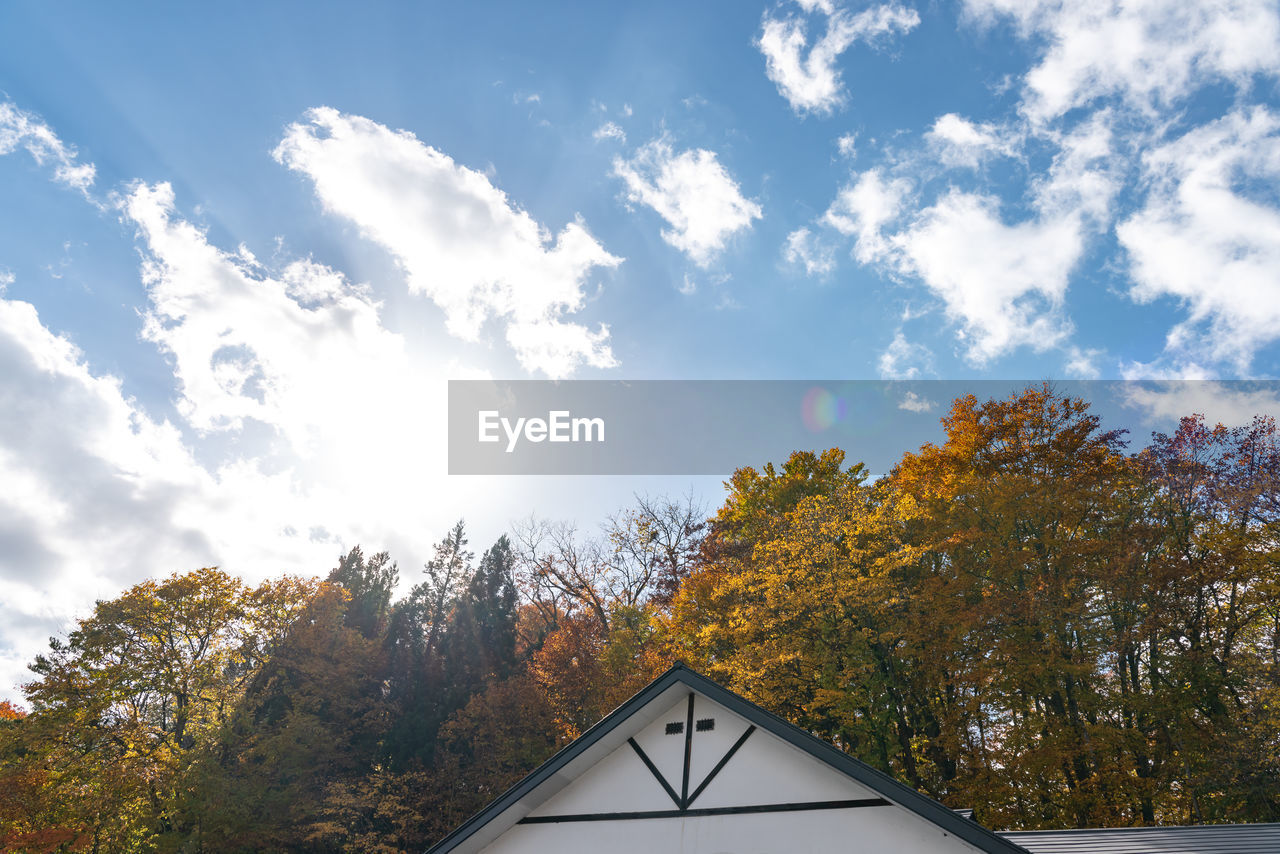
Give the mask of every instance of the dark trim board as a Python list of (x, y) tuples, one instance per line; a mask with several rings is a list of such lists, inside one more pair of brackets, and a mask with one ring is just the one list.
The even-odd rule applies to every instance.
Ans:
[(686, 810), (717, 775), (757, 728), (752, 724), (741, 735), (697, 788), (686, 800), (684, 806)]
[(869, 788), (879, 796), (988, 854), (1028, 854), (1025, 849), (972, 821), (963, 818), (943, 805), (856, 759), (678, 663), (631, 698), (430, 849), (429, 854), (443, 854), (454, 851), (491, 822), (498, 822), (499, 834), (516, 825), (517, 821), (527, 817), (528, 806), (503, 820), (508, 810), (518, 807), (523, 799), (614, 730), (651, 701), (675, 686), (681, 685), (740, 716), (753, 725), (781, 739), (826, 765)]
[(525, 817), (516, 824), (541, 824), (575, 822), (675, 818), (807, 811), (891, 806), (890, 802), (882, 798), (790, 803), (675, 810), (581, 814), (572, 815)]
[[(688, 791), (691, 769), (691, 759), (692, 725), (694, 709), (695, 693), (691, 692), (688, 699), (688, 716), (689, 724), (684, 729), (685, 738), (682, 777), (682, 795), (677, 795), (672, 786), (633, 737), (626, 739), (628, 743), (652, 775), (675, 804), (679, 813), (686, 813), (694, 801), (721, 771), (728, 762), (757, 728), (755, 725), (750, 725), (729, 749), (692, 793)], [(668, 735), (672, 733), (673, 724), (667, 724)]]
[(687, 722), (685, 727), (684, 752), (681, 795), (679, 805), (682, 810), (686, 810), (689, 803), (689, 784), (691, 757), (691, 751), (694, 723), (694, 714), (695, 694), (690, 691), (687, 703)]
[(662, 786), (664, 790), (671, 798), (678, 808), (684, 808), (685, 804), (682, 798), (676, 794), (668, 782), (634, 738), (628, 738), (628, 743), (644, 764)]

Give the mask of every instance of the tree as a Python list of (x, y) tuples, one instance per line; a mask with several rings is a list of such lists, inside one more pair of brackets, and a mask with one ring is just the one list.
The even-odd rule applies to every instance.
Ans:
[(1104, 430), (1086, 403), (1041, 385), (1001, 400), (958, 399), (943, 422), (946, 441), (905, 455), (890, 475), (870, 486), (834, 452), (794, 455), (781, 469), (739, 470), (715, 519), (699, 562), (673, 602), (667, 632), (675, 649), (755, 700), (915, 786), (957, 805), (976, 806), (982, 821), (998, 828), (1272, 819), (1280, 796), (1276, 738), (1278, 556), (1280, 461), (1274, 427), (1266, 418), (1233, 430), (1187, 418), (1174, 436), (1156, 436), (1149, 450), (1130, 455), (1120, 432)]
[(222, 727), (216, 750), (206, 752), (194, 778), (188, 847), (220, 851), (340, 851), (313, 837), (330, 785), (360, 779), (376, 766), (379, 740), (386, 727), (388, 711), (382, 690), (379, 638), (369, 639), (347, 620), (351, 594), (339, 585), (326, 583), (317, 587), (270, 657), (255, 674), (232, 715)]
[(473, 564), (473, 553), (468, 550), (463, 522), (459, 522), (437, 546), (433, 559), (424, 566), (425, 580), (412, 588), (408, 596), (394, 606), (384, 642), (388, 657), (387, 692), (395, 711), (384, 745), (386, 761), (399, 770), (432, 763), (438, 727), (477, 693), (514, 672), (517, 667), (517, 594), (513, 572), (514, 559), (510, 542), (504, 536), (483, 554), (478, 567)]
[(667, 605), (695, 564), (706, 532), (706, 509), (690, 494), (678, 500), (637, 496), (634, 505), (611, 516), (605, 526), (605, 535), (621, 565), (635, 568), (630, 574), (640, 579), (640, 585), (658, 604)]
[[(700, 568), (688, 578), (674, 601), (669, 629), (674, 642), (708, 673), (769, 708), (887, 771), (900, 771), (918, 787), (922, 778), (913, 770), (909, 732), (904, 728), (895, 732), (891, 719), (911, 710), (906, 697), (893, 694), (902, 674), (901, 662), (892, 657), (896, 643), (892, 618), (898, 603), (892, 575), (895, 532), (884, 512), (882, 496), (866, 484), (861, 465), (845, 468), (843, 453), (834, 449), (819, 454), (796, 452), (781, 466), (739, 470), (729, 482), (729, 496), (713, 520)], [(896, 747), (904, 734), (908, 742), (900, 755)]]
[(913, 548), (911, 657), (932, 669), (932, 681), (948, 702), (953, 733), (943, 747), (964, 771), (950, 788), (966, 797), (978, 795), (977, 785), (997, 787), (985, 793), (994, 820), (1025, 826), (1095, 825), (1119, 822), (1133, 794), (1124, 791), (1130, 758), (1117, 754), (1117, 730), (1108, 722), (1110, 681), (1098, 666), (1114, 648), (1096, 607), (1126, 574), (1125, 552), (1136, 485), (1120, 432), (1104, 431), (1084, 401), (1058, 395), (1047, 385), (1000, 400), (959, 399), (945, 420), (946, 444), (905, 455), (891, 477), (894, 492), (915, 502), (921, 511), (905, 535)]
[(357, 629), (367, 638), (380, 637), (385, 630), (392, 596), (399, 579), (397, 567), (386, 551), (375, 554), (366, 562), (360, 547), (356, 546), (345, 556), (340, 559), (337, 567), (332, 570), (328, 578), (329, 583), (341, 586), (349, 595), (346, 618), (349, 625)]
[(52, 638), (49, 653), (39, 656), (31, 668), (39, 678), (23, 687), (33, 710), (25, 722), (27, 749), (35, 752), (51, 793), (71, 807), (60, 821), (87, 835), (87, 850), (123, 852), (168, 846), (184, 832), (182, 809), (190, 769), (227, 721), (246, 684), (280, 637), (271, 633), (286, 622), (307, 584), (288, 579), (249, 590), (242, 582), (213, 568), (138, 584), (113, 601), (100, 601), (65, 642)]
[(1144, 729), (1164, 767), (1164, 773), (1178, 783), (1178, 797), (1170, 799), (1173, 814), (1183, 821), (1276, 820), (1280, 815), (1280, 752), (1275, 735), (1277, 699), (1280, 695), (1280, 537), (1280, 447), (1273, 419), (1260, 417), (1241, 427), (1207, 426), (1201, 416), (1185, 417), (1173, 435), (1157, 434), (1138, 460), (1153, 491), (1149, 512), (1152, 526), (1162, 533), (1148, 566), (1142, 616), (1126, 648), (1130, 693), (1147, 698), (1150, 708), (1143, 716)]

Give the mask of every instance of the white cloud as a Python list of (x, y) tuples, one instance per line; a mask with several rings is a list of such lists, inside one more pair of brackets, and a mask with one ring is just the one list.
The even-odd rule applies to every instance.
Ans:
[[(882, 167), (856, 174), (839, 192), (821, 222), (854, 240), (854, 258), (896, 275), (919, 280), (943, 301), (948, 317), (957, 324), (967, 360), (980, 366), (1018, 347), (1029, 346), (1038, 351), (1063, 344), (1073, 327), (1063, 311), (1068, 281), (1091, 236), (1108, 226), (1110, 206), (1121, 183), (1111, 161), (1112, 144), (1109, 113), (1100, 112), (1068, 133), (1055, 134), (1058, 150), (1048, 170), (1031, 184), (1029, 200), (1036, 214), (1017, 222), (1006, 223), (999, 196), (951, 188), (921, 208), (906, 177), (888, 177)], [(954, 165), (970, 165), (979, 156), (974, 149), (1002, 148), (1013, 145), (991, 126), (978, 126), (955, 117), (935, 124), (930, 144), (935, 153), (943, 142), (957, 145)], [(896, 169), (925, 171), (918, 161), (907, 158)]]
[(1076, 346), (1067, 347), (1067, 361), (1064, 366), (1067, 378), (1072, 379), (1096, 379), (1100, 374), (1096, 361), (1103, 355), (1103, 350), (1095, 348), (1084, 349)]
[(1078, 216), (1100, 229), (1110, 222), (1112, 204), (1122, 184), (1124, 167), (1117, 162), (1113, 134), (1111, 129), (1112, 115), (1109, 110), (1100, 110), (1079, 123), (1068, 133), (1054, 135), (1058, 149), (1046, 174), (1033, 181), (1032, 202), (1043, 217), (1067, 217)]
[(613, 172), (626, 183), (628, 201), (646, 205), (658, 213), (671, 227), (662, 231), (663, 238), (671, 245), (684, 252), (699, 266), (707, 267), (714, 261), (734, 234), (749, 229), (753, 220), (761, 218), (764, 213), (758, 203), (743, 196), (738, 185), (719, 161), (715, 152), (702, 149), (686, 150), (676, 154), (666, 137), (654, 140), (637, 150), (630, 159), (614, 158)]
[(1188, 318), (1172, 328), (1167, 337), (1167, 354), (1181, 361), (1207, 360), (1230, 363), (1240, 373), (1247, 373), (1255, 350), (1280, 338), (1280, 214), (1274, 202), (1280, 195), (1280, 116), (1264, 108), (1237, 110), (1143, 155), (1144, 177), (1152, 188), (1142, 208), (1117, 226), (1117, 235), (1130, 260), (1131, 296), (1141, 303), (1172, 296), (1187, 309)]
[(293, 260), (274, 277), (263, 270), (246, 248), (233, 255), (210, 245), (203, 231), (175, 216), (173, 191), (168, 184), (137, 184), (121, 203), (123, 212), (137, 227), (146, 247), (142, 272), (152, 306), (145, 316), (143, 335), (171, 356), (180, 390), (179, 412), (198, 430), (239, 429), (247, 417), (276, 428), (300, 451), (311, 448), (318, 428), (333, 429), (335, 395), (370, 396), (390, 375), (400, 382), (405, 365), (403, 340), (381, 327), (377, 305), (363, 288), (350, 285), (340, 273), (308, 260)]
[(600, 141), (611, 139), (625, 144), (626, 140), (626, 135), (622, 128), (612, 121), (607, 121), (593, 132), (593, 139)]
[(976, 123), (952, 113), (947, 113), (937, 119), (925, 138), (937, 151), (943, 164), (950, 167), (978, 168), (986, 158), (995, 155), (1007, 156), (1014, 153), (1014, 144), (1010, 134), (1004, 133), (994, 125), (986, 123)]
[(410, 289), (428, 296), (444, 311), (449, 332), (466, 340), (477, 340), (486, 321), (497, 317), (505, 326), (505, 336), (524, 368), (556, 378), (567, 376), (582, 364), (605, 368), (615, 365), (604, 324), (594, 331), (564, 319), (584, 307), (586, 282), (594, 269), (614, 267), (623, 260), (606, 252), (580, 220), (567, 224), (555, 238), (480, 173), (461, 165), (404, 131), (395, 131), (367, 119), (320, 107), (307, 113), (306, 121), (290, 125), (273, 155), (284, 165), (309, 177), (324, 208), (354, 222), (365, 236), (388, 249), (406, 272)]
[(1126, 382), (1121, 390), (1122, 399), (1127, 405), (1143, 411), (1150, 421), (1167, 423), (1195, 413), (1204, 415), (1207, 423), (1240, 426), (1250, 423), (1255, 415), (1266, 415), (1280, 419), (1280, 398), (1273, 389), (1244, 387), (1231, 383), (1191, 379), (1151, 382)]
[(1226, 82), (1241, 90), (1248, 89), (1255, 74), (1280, 74), (1280, 16), (1273, 0), (1094, 0), (964, 0), (967, 13), (983, 24), (1002, 18), (1012, 19), (1022, 36), (1042, 40), (1047, 46), (1041, 60), (1024, 77), (1023, 111), (1035, 122), (1046, 122), (1103, 97), (1116, 95), (1129, 105), (1149, 113), (1174, 104), (1207, 82)]
[[(967, 15), (986, 26), (1005, 19), (1039, 54), (1023, 78), (1020, 112), (1026, 123), (1025, 136), (1063, 142), (1052, 174), (1033, 182), (1032, 196), (1044, 222), (1078, 216), (1088, 232), (1114, 227), (1127, 256), (1132, 298), (1144, 304), (1169, 296), (1186, 308), (1187, 317), (1168, 331), (1164, 353), (1152, 362), (1128, 361), (1124, 372), (1133, 376), (1210, 376), (1220, 367), (1247, 374), (1256, 351), (1280, 337), (1280, 296), (1273, 274), (1280, 264), (1280, 211), (1274, 201), (1280, 188), (1275, 117), (1266, 110), (1240, 107), (1173, 140), (1168, 134), (1183, 123), (1178, 112), (1194, 94), (1211, 86), (1232, 90), (1239, 104), (1257, 87), (1272, 87), (1280, 76), (1280, 9), (1273, 0), (1152, 0), (1076, 2), (1053, 0), (965, 0)], [(1146, 197), (1115, 226), (1116, 187), (1137, 174)], [(1111, 141), (1111, 127), (1125, 128), (1130, 135), (1118, 146)], [(1100, 156), (1111, 159), (1110, 167), (1097, 166)]]
[(82, 193), (86, 196), (95, 179), (96, 171), (94, 164), (79, 161), (75, 148), (66, 144), (37, 116), (19, 109), (11, 102), (0, 103), (0, 155), (9, 154), (21, 146), (41, 165), (48, 163), (53, 166), (55, 180)]
[(1025, 221), (1008, 226), (1001, 218), (997, 198), (954, 190), (920, 213), (908, 229), (892, 237), (899, 270), (918, 276), (945, 302), (948, 316), (959, 324), (969, 360), (980, 366), (1012, 349), (1024, 345), (1039, 351), (1060, 344), (1071, 326), (1060, 313), (1070, 273), (1083, 250), (1083, 236), (1076, 218)]
[(835, 268), (834, 250), (829, 246), (824, 244), (807, 228), (801, 228), (789, 234), (784, 249), (784, 258), (790, 264), (803, 267), (808, 276), (824, 276), (830, 274)]
[(932, 411), (937, 408), (937, 403), (926, 398), (922, 397), (913, 391), (907, 391), (898, 404), (899, 409), (920, 414)]
[[(251, 581), (283, 573), (323, 574), (337, 554), (358, 543), (403, 554), (428, 554), (431, 538), (455, 519), (456, 505), (423, 498), (423, 484), (442, 483), (445, 473), (445, 375), (465, 372), (413, 358), (399, 337), (381, 325), (378, 302), (337, 272), (307, 259), (293, 260), (272, 273), (243, 249), (234, 253), (211, 246), (204, 232), (177, 216), (169, 185), (136, 184), (120, 202), (123, 214), (138, 228), (150, 306), (143, 333), (173, 360), (181, 422), (157, 421), (123, 391), (121, 380), (95, 372), (74, 344), (49, 332), (28, 303), (0, 298), (0, 481), (6, 484), (0, 507), (0, 697), (27, 677), (22, 666), (73, 616), (143, 577), (216, 564)], [(450, 483), (450, 502), (471, 502), (481, 485)], [(228, 438), (208, 443), (212, 430)]]
[(856, 145), (857, 141), (857, 133), (849, 133), (841, 136), (837, 139), (837, 149), (841, 157), (848, 159), (852, 159), (856, 157), (857, 151)]
[[(1066, 369), (1077, 376), (1095, 376), (1103, 353), (1074, 345), (1066, 297), (1069, 283), (1091, 244), (1113, 228), (1128, 256), (1132, 298), (1143, 303), (1170, 296), (1187, 308), (1187, 319), (1170, 330), (1164, 356), (1152, 363), (1129, 362), (1128, 375), (1204, 375), (1223, 363), (1246, 372), (1256, 351), (1280, 338), (1280, 289), (1273, 272), (1280, 267), (1280, 173), (1276, 119), (1268, 110), (1242, 108), (1171, 143), (1167, 134), (1182, 121), (1174, 112), (1193, 93), (1214, 85), (1234, 88), (1238, 99), (1280, 75), (1280, 10), (1272, 0), (1092, 0), (1076, 3), (1053, 0), (965, 0), (966, 14), (985, 25), (1008, 20), (1037, 53), (1021, 80), (1022, 94), (1015, 116), (982, 123), (950, 112), (937, 117), (916, 150), (886, 150), (882, 165), (852, 175), (817, 224), (854, 239), (853, 257), (903, 281), (918, 281), (941, 300), (961, 339), (967, 360), (980, 367), (1018, 348), (1063, 348)], [(950, 172), (977, 169), (994, 157), (1008, 157), (1030, 172), (1021, 195)], [(1136, 180), (1148, 196), (1137, 211), (1118, 215), (1119, 191)], [(788, 20), (779, 31), (803, 46), (803, 25)], [(814, 1), (804, 8), (841, 15), (837, 6)]]
[[(173, 426), (148, 419), (122, 392), (118, 379), (91, 374), (78, 348), (44, 328), (32, 304), (0, 298), (0, 462), (0, 588), (0, 697), (13, 695), (12, 687), (31, 678), (24, 666), (76, 612), (151, 573), (211, 564), (213, 551), (204, 520), (189, 509), (212, 494), (212, 481), (194, 462)], [(224, 510), (234, 507), (236, 497), (228, 493)]]
[(836, 198), (822, 218), (822, 222), (844, 235), (856, 238), (854, 254), (861, 263), (868, 264), (885, 258), (890, 247), (883, 234), (884, 228), (900, 215), (911, 188), (907, 180), (899, 178), (887, 179), (881, 169), (872, 169), (855, 176), (853, 180), (838, 191)]
[(923, 373), (932, 371), (933, 363), (933, 356), (930, 350), (922, 344), (909, 342), (900, 329), (890, 344), (878, 359), (878, 367), (882, 378), (899, 380), (919, 378)]
[(895, 35), (908, 32), (920, 23), (919, 15), (912, 9), (893, 3), (878, 5), (852, 15), (828, 0), (797, 0), (805, 13), (821, 13), (826, 19), (825, 32), (810, 45), (804, 21), (794, 17), (778, 18), (766, 13), (756, 45), (766, 58), (766, 74), (797, 113), (828, 115), (845, 103), (846, 95), (841, 73), (836, 67), (837, 57), (856, 41), (874, 43)]

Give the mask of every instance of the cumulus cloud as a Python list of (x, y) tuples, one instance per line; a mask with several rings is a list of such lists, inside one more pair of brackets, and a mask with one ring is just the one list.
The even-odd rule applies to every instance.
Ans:
[(857, 151), (857, 133), (849, 133), (841, 136), (836, 140), (837, 150), (842, 158), (852, 159), (856, 157)]
[(897, 405), (899, 409), (921, 414), (935, 410), (937, 407), (937, 403), (927, 398), (922, 397), (913, 391), (907, 391)]
[[(853, 238), (853, 258), (905, 283), (919, 282), (940, 299), (960, 338), (968, 361), (981, 367), (1019, 347), (1062, 348), (1066, 369), (1078, 376), (1098, 375), (1101, 352), (1074, 345), (1066, 291), (1090, 247), (1115, 228), (1132, 283), (1128, 294), (1141, 304), (1171, 297), (1185, 308), (1188, 316), (1169, 331), (1164, 355), (1152, 363), (1129, 361), (1126, 375), (1212, 375), (1218, 366), (1246, 373), (1258, 349), (1280, 339), (1280, 299), (1273, 282), (1280, 259), (1276, 117), (1269, 108), (1241, 106), (1188, 132), (1183, 105), (1196, 93), (1213, 86), (1233, 89), (1238, 104), (1280, 76), (1280, 11), (1271, 0), (1153, 0), (1070, 3), (1057, 0), (965, 0), (966, 14), (985, 27), (1006, 21), (1035, 51), (1029, 70), (1018, 79), (1022, 97), (1009, 116), (981, 122), (949, 111), (935, 118), (916, 147), (886, 148), (880, 164), (850, 175), (815, 226)], [(1021, 192), (993, 184), (984, 173), (966, 175), (999, 156), (1027, 173)], [(802, 4), (809, 12), (838, 15), (838, 6), (816, 1)], [(1137, 209), (1118, 193), (1125, 186), (1136, 188)]]
[(752, 221), (763, 216), (762, 207), (756, 202), (744, 197), (738, 184), (719, 161), (715, 152), (703, 149), (692, 149), (676, 153), (666, 137), (660, 137), (640, 148), (628, 159), (614, 158), (613, 173), (625, 182), (628, 201), (650, 207), (670, 225), (661, 232), (667, 243), (684, 252), (699, 266), (707, 267), (717, 258), (733, 235), (750, 228)]
[(444, 311), (449, 332), (463, 339), (477, 340), (486, 321), (497, 318), (505, 327), (506, 339), (524, 368), (556, 378), (567, 376), (580, 366), (610, 367), (616, 364), (603, 323), (595, 331), (565, 319), (583, 308), (588, 281), (594, 270), (616, 267), (623, 260), (607, 252), (580, 219), (567, 225), (555, 236), (514, 203), (483, 174), (463, 166), (404, 131), (394, 131), (368, 119), (320, 107), (307, 113), (305, 121), (291, 124), (273, 154), (278, 161), (310, 179), (324, 208), (355, 223), (365, 236), (386, 248), (405, 270), (410, 290), (427, 295)]
[(978, 168), (988, 157), (999, 155), (1007, 156), (1014, 153), (1015, 143), (1010, 137), (1016, 135), (1003, 133), (1000, 128), (988, 123), (976, 123), (952, 113), (947, 113), (937, 119), (925, 138), (939, 154), (942, 163), (950, 167)]
[(1259, 106), (1250, 110), (1238, 109), (1143, 155), (1143, 173), (1152, 189), (1140, 209), (1117, 226), (1117, 237), (1128, 254), (1133, 298), (1143, 303), (1170, 296), (1186, 308), (1187, 318), (1169, 331), (1166, 350), (1169, 356), (1181, 361), (1207, 360), (1228, 363), (1241, 373), (1247, 373), (1256, 349), (1280, 337), (1280, 210), (1274, 202), (1280, 189), (1280, 115)]
[[(0, 694), (11, 697), (13, 685), (28, 678), (22, 669), (49, 636), (65, 629), (70, 618), (144, 577), (217, 564), (252, 581), (286, 572), (313, 575), (331, 566), (335, 555), (359, 542), (405, 554), (428, 554), (431, 536), (451, 523), (453, 510), (422, 499), (422, 485), (444, 476), (444, 374), (458, 371), (411, 356), (400, 337), (382, 326), (379, 305), (364, 288), (311, 259), (296, 259), (269, 270), (244, 249), (232, 252), (213, 246), (204, 231), (178, 215), (171, 187), (138, 183), (120, 201), (120, 212), (137, 228), (149, 303), (143, 333), (171, 360), (178, 397), (176, 421), (159, 420), (127, 394), (120, 379), (97, 372), (73, 343), (48, 331), (30, 304), (0, 297), (0, 477), (7, 487), (0, 499)], [(473, 486), (463, 482), (449, 487), (454, 500), (470, 500)]]
[(854, 254), (861, 263), (868, 264), (888, 257), (889, 244), (883, 233), (885, 227), (900, 215), (911, 189), (910, 183), (902, 178), (887, 178), (882, 169), (872, 169), (859, 174), (839, 190), (835, 199), (822, 218), (822, 222), (844, 235), (856, 238)]
[(40, 165), (50, 164), (53, 168), (55, 180), (88, 196), (89, 189), (95, 181), (96, 170), (94, 164), (79, 161), (76, 148), (65, 143), (37, 115), (21, 110), (11, 102), (2, 102), (0, 106), (0, 155), (9, 154), (21, 147)]
[(1041, 39), (1048, 45), (1039, 61), (1024, 77), (1023, 112), (1035, 122), (1047, 121), (1106, 96), (1117, 96), (1129, 105), (1150, 113), (1173, 104), (1208, 82), (1224, 82), (1244, 91), (1258, 74), (1280, 74), (1280, 18), (1273, 0), (1166, 0), (1076, 2), (1072, 0), (964, 0), (967, 13), (980, 23), (1009, 19), (1024, 37)]
[(898, 329), (893, 340), (879, 358), (878, 367), (882, 377), (896, 380), (917, 379), (925, 372), (932, 372), (933, 355), (925, 345), (908, 341), (902, 331)]
[(1032, 201), (1043, 216), (1077, 216), (1101, 228), (1111, 220), (1113, 202), (1123, 183), (1123, 166), (1117, 163), (1111, 111), (1101, 109), (1066, 133), (1055, 134), (1057, 150), (1047, 171), (1033, 182)]
[(756, 45), (766, 59), (766, 74), (797, 113), (827, 115), (844, 104), (847, 97), (841, 73), (836, 64), (839, 56), (855, 42), (877, 43), (896, 35), (908, 32), (919, 24), (920, 19), (915, 10), (893, 3), (878, 5), (853, 14), (827, 1), (797, 0), (805, 13), (820, 13), (825, 19), (825, 32), (810, 44), (806, 21), (796, 16), (775, 17), (766, 12)]
[(1001, 217), (999, 201), (993, 197), (954, 190), (921, 212), (910, 228), (893, 237), (898, 267), (919, 277), (944, 301), (948, 316), (959, 324), (969, 360), (980, 366), (1016, 347), (1026, 345), (1040, 351), (1060, 343), (1070, 329), (1067, 321), (1059, 316), (1069, 277), (1083, 246), (1078, 222), (1069, 219), (1037, 220), (1006, 224)]
[(11, 696), (13, 686), (30, 678), (24, 666), (49, 636), (57, 633), (78, 609), (157, 568), (178, 566), (181, 559), (209, 558), (209, 545), (201, 529), (182, 516), (190, 495), (203, 491), (207, 482), (182, 445), (176, 429), (143, 416), (123, 394), (118, 379), (91, 374), (78, 348), (44, 328), (32, 304), (0, 297), (0, 459), (0, 556), (0, 696)]
[(944, 302), (948, 317), (957, 322), (968, 360), (980, 366), (1023, 345), (1039, 351), (1064, 344), (1073, 328), (1063, 309), (1070, 276), (1079, 261), (1090, 236), (1105, 227), (1112, 198), (1120, 187), (1110, 162), (1111, 136), (1106, 114), (1100, 114), (1063, 137), (1047, 174), (1034, 186), (1032, 197), (1035, 216), (1010, 223), (1003, 218), (1001, 200), (993, 195), (951, 189), (932, 204), (919, 211), (906, 227), (880, 242), (890, 247), (881, 253), (898, 273), (918, 277)]
[(612, 121), (607, 121), (593, 132), (593, 137), (596, 141), (613, 140), (625, 144), (626, 140), (626, 135), (622, 128)]
[(1101, 349), (1093, 348), (1082, 348), (1075, 346), (1067, 347), (1067, 359), (1064, 365), (1067, 379), (1096, 379), (1100, 374), (1096, 361), (1105, 353)]
[[(50, 332), (30, 303), (0, 298), (0, 482), (0, 601), (0, 697), (14, 695), (13, 686), (30, 678), (24, 668), (50, 636), (65, 630), (73, 617), (84, 614), (96, 598), (109, 598), (142, 578), (216, 564), (254, 581), (286, 571), (310, 575), (324, 571), (344, 544), (359, 542), (362, 534), (382, 543), (395, 524), (409, 526), (411, 515), (376, 493), (396, 492), (394, 479), (369, 487), (369, 468), (358, 479), (337, 471), (321, 486), (306, 486), (299, 471), (278, 458), (233, 459), (214, 467), (200, 461), (179, 425), (151, 417), (124, 389), (120, 379), (93, 370), (83, 353), (71, 342)], [(349, 389), (334, 389), (333, 414), (353, 408)], [(368, 438), (374, 442), (387, 438), (373, 422)], [(357, 444), (349, 449), (360, 465), (368, 463)], [(377, 519), (383, 511), (402, 518)]]
[[(965, 358), (979, 367), (1023, 345), (1039, 351), (1064, 344), (1073, 327), (1063, 308), (1069, 280), (1090, 239), (1108, 227), (1112, 202), (1122, 183), (1112, 161), (1113, 144), (1109, 113), (1102, 111), (1072, 130), (1053, 137), (1057, 150), (1048, 169), (1032, 182), (1027, 195), (1032, 214), (1010, 222), (1000, 195), (951, 186), (928, 202), (907, 174), (924, 183), (929, 168), (917, 158), (907, 157), (894, 167), (877, 167), (854, 174), (840, 190), (819, 223), (854, 240), (853, 258), (904, 280), (919, 281), (941, 300), (963, 343)], [(1012, 152), (1015, 144), (992, 125), (978, 125), (950, 114), (937, 121), (926, 137), (931, 160), (950, 158), (950, 166), (971, 168), (991, 151)], [(893, 374), (895, 369), (882, 366), (882, 373)]]
[(403, 340), (381, 326), (377, 304), (364, 289), (351, 285), (340, 273), (304, 258), (289, 263), (275, 276), (268, 274), (246, 248), (230, 254), (211, 245), (202, 230), (175, 215), (173, 189), (167, 184), (137, 184), (121, 203), (122, 212), (136, 225), (146, 248), (142, 271), (152, 307), (146, 312), (143, 335), (171, 357), (180, 392), (179, 411), (197, 430), (240, 429), (247, 417), (277, 429), (298, 449), (310, 448), (319, 425), (331, 430), (334, 395), (368, 396), (389, 375), (398, 381), (404, 365)]
[(834, 249), (823, 243), (807, 228), (801, 228), (789, 234), (784, 247), (784, 259), (790, 264), (802, 267), (808, 276), (826, 276), (835, 269)]
[(1126, 405), (1144, 412), (1150, 421), (1165, 423), (1174, 422), (1191, 413), (1201, 413), (1209, 424), (1221, 423), (1230, 426), (1247, 425), (1258, 414), (1280, 418), (1280, 397), (1272, 387), (1251, 387), (1247, 384), (1196, 379), (1125, 383), (1121, 388), (1121, 398)]

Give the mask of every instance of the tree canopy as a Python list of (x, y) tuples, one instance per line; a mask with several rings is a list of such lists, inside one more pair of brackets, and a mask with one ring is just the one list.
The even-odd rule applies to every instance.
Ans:
[(208, 567), (141, 583), (97, 607), (34, 662), (24, 708), (0, 703), (0, 852), (421, 851), (679, 659), (891, 775), (1000, 829), (1280, 820), (1280, 441), (1269, 418), (1230, 429), (1193, 416), (1134, 451), (1125, 433), (1105, 429), (1086, 404), (1043, 385), (997, 401), (959, 398), (943, 421), (944, 439), (905, 454), (891, 471), (876, 479), (840, 450), (798, 451), (781, 463), (739, 469), (726, 483), (725, 502), (711, 514), (692, 500), (640, 497), (593, 534), (565, 522), (529, 518), (475, 557), (461, 521), (444, 535), (420, 573), (405, 577), (389, 555), (352, 548), (320, 579), (283, 578), (254, 587)]

